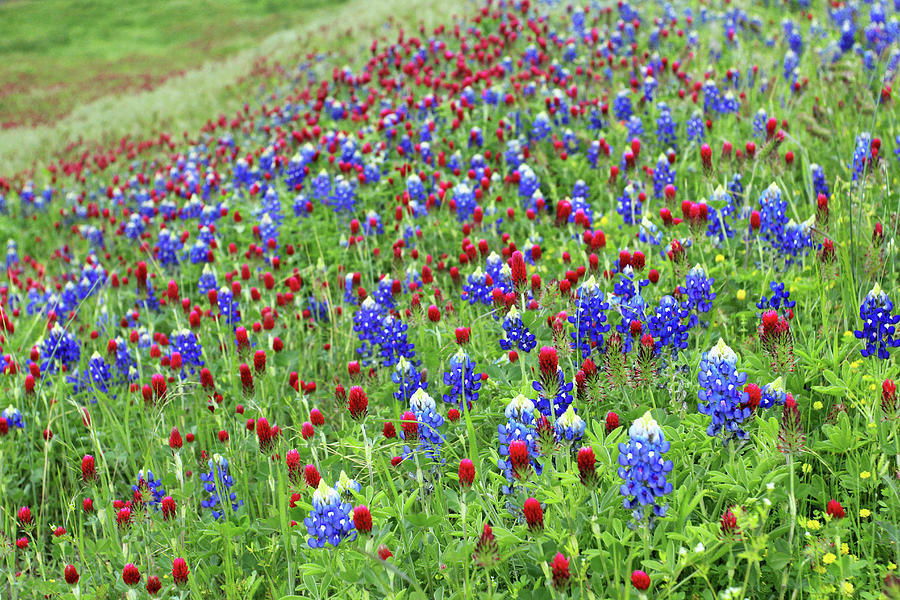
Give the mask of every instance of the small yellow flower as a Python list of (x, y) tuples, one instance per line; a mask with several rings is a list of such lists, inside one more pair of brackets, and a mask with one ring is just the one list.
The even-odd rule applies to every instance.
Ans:
[(815, 401), (813, 405), (813, 408), (816, 410), (821, 410), (823, 407), (823, 403), (820, 401)]
[(820, 565), (816, 565), (814, 568), (814, 571), (820, 574), (824, 574), (826, 571), (825, 567), (824, 567)]
[(868, 471), (864, 471), (860, 473), (860, 478), (866, 480), (864, 479), (868, 479), (871, 477), (871, 473)]
[(737, 292), (737, 298), (739, 301), (743, 301), (746, 299), (747, 293), (745, 289), (739, 289)]
[(844, 594), (848, 596), (852, 595), (854, 591), (854, 587), (852, 583), (848, 581), (844, 581), (842, 585), (843, 591)]
[(849, 545), (846, 543), (842, 543), (841, 546), (841, 555), (845, 555), (849, 554)]
[(715, 257), (715, 262), (718, 263), (724, 262), (725, 258), (724, 255), (720, 254), (717, 254)]
[(805, 474), (809, 474), (812, 470), (812, 468), (811, 464), (807, 463), (803, 463), (802, 466), (802, 472)]
[(822, 558), (822, 562), (826, 565), (829, 565), (835, 562), (836, 558), (835, 554), (828, 552), (830, 553), (826, 553)]
[(877, 388), (876, 384), (873, 383), (869, 385), (869, 390), (871, 391), (875, 391)]
[(848, 330), (849, 331), (845, 331), (843, 335), (847, 338), (851, 338), (854, 337), (854, 333), (853, 332)]
[(863, 508), (864, 509), (860, 509), (859, 514), (860, 518), (867, 518), (871, 515), (871, 511), (869, 509)]
[(888, 562), (887, 569), (891, 571), (892, 571), (897, 569), (897, 565), (895, 563), (891, 562), (889, 564)]
[(609, 223), (609, 219), (607, 216), (603, 216), (600, 221), (600, 225), (603, 226), (607, 226)]
[(821, 525), (819, 521), (814, 519), (809, 519), (806, 523), (806, 528), (812, 531), (818, 531), (821, 527)]

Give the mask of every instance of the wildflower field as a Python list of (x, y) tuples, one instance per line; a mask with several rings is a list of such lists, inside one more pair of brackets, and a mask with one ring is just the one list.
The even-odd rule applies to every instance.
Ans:
[(142, 120), (142, 132), (78, 147), (41, 137), (41, 154), (0, 163), (0, 235), (8, 239), (0, 300), (0, 348), (4, 393), (0, 418), (0, 599), (598, 598), (747, 599), (900, 598), (900, 399), (897, 395), (900, 201), (900, 112), (895, 94), (900, 68), (900, 0), (720, 2), (568, 2), (481, 0), (429, 13), (429, 22), (387, 14), (316, 46), (311, 35), (289, 63), (256, 63), (215, 110), (180, 131)]

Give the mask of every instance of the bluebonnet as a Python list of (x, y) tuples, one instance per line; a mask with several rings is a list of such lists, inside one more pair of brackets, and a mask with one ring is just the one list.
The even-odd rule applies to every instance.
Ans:
[(732, 439), (745, 439), (749, 436), (742, 428), (742, 422), (750, 416), (751, 411), (747, 404), (747, 394), (742, 390), (747, 378), (747, 374), (736, 370), (737, 356), (721, 339), (710, 351), (703, 354), (700, 364), (698, 377), (700, 384), (698, 409), (700, 413), (711, 417), (712, 420), (706, 431), (710, 437), (715, 437), (722, 433), (724, 445)]
[(734, 236), (734, 231), (731, 226), (733, 222), (733, 215), (736, 211), (733, 195), (729, 193), (720, 185), (714, 192), (707, 205), (707, 227), (706, 236), (714, 238), (718, 243)]
[(699, 265), (695, 265), (689, 272), (686, 277), (686, 286), (680, 286), (679, 290), (681, 294), (686, 296), (682, 303), (682, 307), (691, 310), (695, 310), (699, 313), (704, 313), (709, 311), (712, 305), (711, 301), (716, 298), (716, 294), (710, 289), (714, 279), (708, 276), (703, 268)]
[(852, 181), (857, 182), (864, 174), (866, 166), (872, 160), (871, 151), (871, 135), (867, 132), (862, 132), (857, 137), (851, 165), (852, 173)]
[(562, 416), (558, 417), (554, 425), (554, 429), (557, 439), (568, 444), (573, 448), (583, 437), (586, 425), (583, 419), (577, 415), (574, 408), (570, 405)]
[(202, 273), (198, 280), (198, 290), (202, 295), (207, 295), (209, 291), (217, 288), (217, 284), (215, 276), (208, 266), (205, 265)]
[(505, 350), (511, 350), (515, 348), (524, 352), (530, 352), (536, 345), (536, 338), (528, 329), (525, 325), (521, 316), (515, 306), (512, 306), (503, 321), (502, 327), (505, 334), (499, 341), (501, 348)]
[[(180, 353), (183, 365), (189, 373), (194, 374), (196, 371), (195, 367), (201, 367), (205, 364), (202, 358), (202, 348), (196, 335), (188, 329), (182, 329), (173, 333), (171, 344), (172, 351)], [(185, 375), (185, 368), (182, 368), (182, 379)]]
[(471, 404), (478, 400), (478, 391), (481, 387), (481, 375), (474, 372), (475, 364), (461, 347), (450, 359), (449, 370), (443, 374), (443, 383), (449, 387), (449, 393), (443, 394), (443, 400), (448, 403), (458, 404), (461, 410), (471, 409)]
[(176, 265), (180, 262), (178, 256), (181, 251), (183, 246), (179, 237), (175, 235), (168, 229), (161, 229), (158, 236), (157, 247), (157, 259), (161, 265)]
[(695, 114), (694, 116), (690, 117), (686, 123), (686, 128), (687, 138), (689, 142), (702, 142), (705, 137), (705, 125), (700, 114)]
[(523, 441), (527, 447), (529, 463), (537, 475), (542, 474), (543, 466), (538, 459), (540, 455), (537, 443), (537, 433), (535, 425), (534, 404), (521, 394), (509, 402), (505, 410), (506, 423), (498, 426), (498, 440), (499, 444), (497, 465), (503, 472), (509, 485), (504, 485), (502, 489), (504, 494), (512, 493), (514, 485), (518, 478), (514, 472), (509, 455), (509, 444), (515, 441)]
[(664, 197), (665, 189), (667, 185), (674, 185), (675, 181), (675, 172), (671, 168), (668, 160), (666, 156), (661, 154), (658, 159), (656, 165), (653, 171), (653, 181), (654, 197), (660, 199)]
[[(635, 421), (629, 429), (629, 441), (619, 444), (619, 464), (618, 475), (624, 482), (620, 487), (620, 492), (624, 499), (623, 504), (625, 508), (631, 510), (635, 521), (641, 521), (648, 516), (648, 525), (652, 526), (654, 518), (665, 516), (668, 504), (661, 504), (660, 499), (673, 491), (673, 486), (667, 479), (667, 474), (673, 469), (673, 463), (662, 456), (671, 448), (659, 426), (648, 410), (643, 416)], [(647, 515), (648, 507), (653, 513)]]
[(628, 132), (629, 137), (633, 138), (640, 137), (644, 132), (644, 128), (642, 120), (636, 115), (631, 115), (626, 122), (626, 125)]
[(348, 476), (344, 470), (342, 469), (334, 486), (335, 492), (336, 490), (343, 501), (350, 501), (353, 497), (353, 493), (359, 493), (361, 489), (361, 484)]
[(672, 355), (675, 356), (681, 350), (687, 349), (688, 334), (690, 327), (689, 310), (683, 308), (675, 298), (669, 294), (660, 298), (658, 305), (648, 322), (648, 333), (658, 340), (658, 347), (671, 346)]
[[(440, 432), (440, 428), (444, 422), (443, 417), (437, 412), (435, 400), (422, 389), (418, 389), (413, 395), (409, 403), (411, 412), (415, 415), (418, 426), (418, 449), (423, 451), (426, 457), (436, 461), (440, 461), (440, 452), (444, 439)], [(404, 446), (402, 457), (407, 458), (414, 451), (408, 446)], [(405, 433), (401, 431), (400, 435), (405, 441)]]
[(778, 309), (782, 308), (787, 309), (791, 309), (795, 306), (796, 302), (789, 299), (790, 297), (790, 291), (785, 291), (785, 284), (775, 281), (771, 281), (769, 287), (772, 292), (771, 298), (763, 295), (757, 303), (757, 308), (761, 310)]
[[(155, 477), (152, 471), (148, 470), (145, 477), (145, 472), (141, 469), (138, 473), (137, 485), (132, 485), (133, 492), (141, 492), (143, 502), (148, 505), (158, 508), (161, 501), (167, 495), (161, 481)], [(151, 492), (149, 498), (143, 497), (144, 490)]]
[(356, 189), (353, 184), (342, 176), (337, 176), (335, 180), (335, 185), (333, 194), (330, 200), (332, 207), (335, 212), (345, 212), (350, 213), (354, 211), (356, 200)]
[(551, 419), (557, 418), (565, 413), (573, 401), (573, 397), (571, 393), (574, 383), (565, 381), (565, 376), (562, 368), (558, 367), (557, 372), (556, 381), (532, 381), (532, 388), (539, 394), (536, 405), (540, 413)]
[(234, 297), (231, 289), (224, 286), (218, 290), (217, 298), (218, 308), (221, 315), (225, 320), (226, 324), (233, 327), (237, 325), (241, 319), (237, 300)]
[(617, 197), (617, 213), (622, 217), (625, 224), (632, 225), (639, 223), (641, 220), (642, 204), (638, 198), (639, 195), (642, 190), (642, 184), (638, 181), (630, 181), (623, 190), (621, 195)]
[(645, 97), (648, 102), (653, 101), (654, 95), (656, 90), (658, 86), (656, 79), (651, 76), (647, 76), (644, 80), (643, 92)]
[(575, 314), (568, 317), (568, 321), (575, 325), (576, 330), (570, 333), (573, 349), (579, 348), (582, 360), (592, 355), (593, 348), (597, 348), (599, 353), (603, 351), (604, 343), (604, 334), (610, 330), (610, 326), (607, 321), (606, 312), (609, 308), (609, 303), (605, 301), (605, 297), (603, 292), (592, 276), (578, 288)]
[(380, 344), (378, 350), (382, 366), (389, 367), (395, 365), (400, 358), (415, 360), (414, 344), (407, 342), (407, 333), (408, 325), (391, 315), (386, 315), (381, 322), (381, 329)]
[(632, 103), (628, 91), (622, 90), (617, 95), (613, 103), (613, 113), (617, 120), (622, 121), (626, 121), (632, 116)]
[(70, 366), (80, 360), (81, 354), (81, 343), (73, 334), (63, 329), (57, 322), (51, 330), (50, 334), (41, 345), (41, 372), (55, 373), (60, 366)]
[(493, 301), (492, 293), (495, 282), (490, 274), (484, 273), (479, 266), (468, 278), (468, 285), (465, 285), (461, 294), (461, 299), (468, 302), (473, 305), (479, 302), (487, 306), (491, 305)]
[(761, 137), (763, 138), (767, 136), (767, 128), (768, 114), (764, 109), (760, 108), (755, 115), (752, 124), (755, 137)]
[[(67, 381), (74, 384), (74, 393), (80, 393), (87, 390), (89, 392), (100, 391), (104, 393), (109, 393), (109, 384), (113, 379), (109, 366), (99, 353), (94, 352), (88, 363), (88, 367), (83, 374), (79, 374), (77, 367), (71, 375), (67, 377)], [(91, 400), (96, 403), (96, 397)]]
[(900, 315), (892, 315), (893, 303), (882, 289), (878, 283), (868, 292), (860, 307), (860, 318), (863, 322), (862, 330), (857, 330), (853, 332), (857, 339), (865, 340), (865, 346), (861, 351), (862, 357), (868, 357), (877, 352), (878, 358), (885, 360), (889, 358), (889, 348), (900, 346), (900, 338), (895, 337), (896, 325), (900, 320)]
[(312, 510), (309, 515), (304, 521), (309, 536), (308, 541), (310, 548), (323, 548), (327, 542), (336, 548), (343, 539), (354, 540), (356, 533), (351, 514), (351, 504), (342, 501), (341, 496), (337, 490), (327, 485), (324, 479), (321, 479), (312, 499)]
[(11, 405), (10, 405), (0, 413), (0, 417), (6, 419), (8, 427), (14, 427), (22, 429), (26, 426), (21, 411)]
[(208, 499), (201, 501), (201, 507), (210, 508), (213, 518), (219, 520), (224, 514), (223, 494), (226, 501), (230, 503), (231, 510), (235, 511), (243, 504), (242, 500), (237, 500), (237, 495), (232, 489), (235, 483), (229, 472), (229, 463), (227, 459), (219, 454), (214, 454), (212, 459), (208, 461), (209, 472), (199, 474), (205, 490), (209, 495)]
[(400, 357), (397, 362), (395, 367), (391, 374), (391, 378), (392, 382), (398, 385), (398, 389), (394, 394), (394, 398), (399, 401), (406, 403), (410, 402), (415, 392), (420, 389), (427, 390), (428, 383), (417, 370), (415, 365), (404, 357)]
[(364, 364), (368, 364), (376, 349), (382, 342), (383, 330), (381, 325), (383, 317), (382, 307), (370, 296), (363, 301), (353, 317), (353, 329), (362, 345), (356, 350)]
[(536, 116), (532, 125), (531, 138), (539, 141), (542, 140), (548, 136), (551, 130), (552, 125), (547, 114), (542, 112)]
[(464, 222), (471, 219), (477, 204), (474, 194), (470, 188), (465, 183), (460, 183), (454, 188), (453, 199), (456, 205), (456, 214), (458, 222)]
[(786, 399), (786, 393), (784, 387), (782, 378), (778, 377), (777, 379), (763, 386), (761, 390), (761, 396), (759, 408), (766, 409), (785, 404)]
[(810, 168), (812, 179), (813, 187), (816, 194), (821, 194), (828, 198), (831, 196), (830, 190), (826, 180), (823, 168), (817, 164), (811, 164)]

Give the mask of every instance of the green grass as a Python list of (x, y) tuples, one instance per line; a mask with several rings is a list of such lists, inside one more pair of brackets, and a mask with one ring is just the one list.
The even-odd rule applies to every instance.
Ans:
[(127, 11), (111, 0), (69, 2), (64, 0), (16, 1), (0, 4), (0, 111), (0, 122), (8, 126), (51, 123), (80, 104), (111, 93), (120, 93), (156, 87), (170, 76), (199, 66), (209, 60), (219, 60), (256, 45), (273, 33), (294, 27), (308, 20), (324, 7), (331, 9), (346, 0), (268, 0), (259, 2), (226, 0), (191, 2), (184, 0), (157, 2), (142, 0), (129, 2)]
[[(15, 1), (0, 5), (0, 38), (11, 37), (20, 41), (0, 40), (3, 48), (19, 48), (18, 54), (3, 50), (0, 65), (0, 124), (11, 120), (10, 115), (32, 112), (42, 118), (29, 127), (0, 129), (0, 176), (43, 179), (47, 163), (63, 158), (71, 160), (84, 153), (105, 150), (127, 134), (137, 139), (152, 138), (159, 132), (197, 131), (210, 117), (232, 113), (244, 104), (249, 86), (267, 83), (265, 74), (253, 73), (258, 60), (265, 57), (268, 63), (296, 64), (301, 53), (316, 49), (350, 56), (368, 49), (372, 39), (385, 35), (384, 23), (392, 16), (394, 26), (411, 26), (421, 21), (432, 27), (449, 16), (455, 7), (432, 0), (351, 0), (339, 4), (316, 0), (301, 0), (302, 10), (283, 1), (264, 3), (243, 2), (205, 3), (201, 6), (228, 5), (228, 10), (197, 15), (194, 8), (180, 16), (170, 11), (153, 9), (156, 20), (141, 17), (145, 32), (133, 36), (156, 41), (143, 47), (118, 30), (110, 41), (104, 43), (99, 24), (94, 26), (93, 41), (84, 44), (86, 48), (106, 46), (97, 52), (107, 59), (92, 59), (66, 54), (64, 48), (82, 45), (71, 41), (24, 54), (21, 49), (34, 46), (44, 35), (39, 24), (51, 20), (53, 6), (61, 9), (61, 0), (42, 2)], [(163, 74), (184, 69), (183, 75), (156, 82), (151, 86), (129, 85), (94, 88), (99, 76), (147, 74), (151, 66)], [(195, 48), (174, 43), (158, 31), (172, 30), (172, 41), (183, 35), (188, 15), (194, 15), (198, 39), (209, 45)], [(29, 70), (45, 74), (44, 84), (12, 90), (9, 73)], [(261, 7), (257, 16), (244, 19), (238, 15), (252, 13), (253, 6), (282, 6), (285, 10), (266, 13)], [(88, 16), (65, 16), (64, 22), (89, 23)], [(111, 8), (112, 1), (95, 3)], [(165, 6), (187, 6), (176, 1)], [(138, 31), (137, 23), (127, 31)]]

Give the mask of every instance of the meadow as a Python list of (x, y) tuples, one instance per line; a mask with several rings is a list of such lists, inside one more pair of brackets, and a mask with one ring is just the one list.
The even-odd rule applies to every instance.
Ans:
[[(0, 351), (5, 397), (0, 406), (0, 597), (13, 599), (584, 598), (761, 599), (900, 598), (900, 408), (896, 386), (900, 320), (896, 239), (900, 225), (900, 129), (894, 89), (900, 64), (900, 2), (541, 2), (537, 1), (284, 3), (149, 3), (124, 21), (99, 0), (70, 15), (72, 28), (46, 24), (69, 3), (0, 3), (12, 35), (0, 36), (0, 54), (17, 58), (0, 68), (3, 130), (0, 134), (0, 235), (8, 239), (0, 301)], [(151, 78), (72, 95), (106, 71)]]

